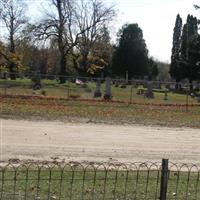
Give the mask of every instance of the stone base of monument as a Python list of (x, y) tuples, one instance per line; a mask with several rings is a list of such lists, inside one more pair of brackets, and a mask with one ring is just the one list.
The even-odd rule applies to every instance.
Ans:
[(112, 99), (112, 95), (105, 94), (104, 96), (104, 100), (111, 100)]
[(97, 98), (102, 96), (102, 93), (100, 92), (94, 92), (94, 98)]

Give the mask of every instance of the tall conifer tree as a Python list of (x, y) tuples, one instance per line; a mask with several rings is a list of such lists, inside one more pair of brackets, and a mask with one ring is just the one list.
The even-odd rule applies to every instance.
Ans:
[(180, 61), (181, 71), (182, 78), (186, 78), (188, 79), (191, 84), (193, 80), (197, 79), (198, 69), (197, 65), (196, 64), (199, 59), (199, 49), (197, 44), (199, 43), (198, 25), (197, 18), (191, 15), (188, 15), (186, 24), (185, 24), (182, 32), (181, 43), (181, 47), (180, 51), (181, 57)]
[(182, 23), (182, 20), (179, 14), (178, 14), (176, 18), (176, 20), (173, 35), (173, 42), (172, 51), (171, 60), (170, 73), (173, 78), (178, 82), (181, 80), (181, 75), (179, 63), (180, 54), (181, 40)]
[(148, 75), (148, 52), (147, 47), (145, 41), (143, 37), (143, 33), (142, 29), (137, 25), (139, 24), (125, 24), (118, 33), (118, 39), (119, 43), (114, 52), (112, 62), (112, 69), (114, 73), (115, 74), (121, 76), (121, 75), (125, 75), (126, 72), (128, 72), (129, 78), (136, 77), (143, 77), (144, 75)]

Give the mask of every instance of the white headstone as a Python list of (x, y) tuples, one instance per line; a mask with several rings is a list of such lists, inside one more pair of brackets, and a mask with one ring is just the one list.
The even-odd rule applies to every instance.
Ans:
[(110, 77), (106, 77), (106, 89), (105, 94), (107, 95), (111, 95), (111, 81)]

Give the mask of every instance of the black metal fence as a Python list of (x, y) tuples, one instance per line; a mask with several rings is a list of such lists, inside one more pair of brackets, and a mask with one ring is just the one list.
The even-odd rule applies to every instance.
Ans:
[(128, 164), (122, 163), (80, 163), (76, 162), (60, 163), (56, 162), (50, 163), (45, 162), (41, 163), (29, 163), (1, 164), (0, 171), (0, 200), (49, 200), (54, 199), (65, 200), (79, 200), (83, 199), (88, 200), (105, 200), (109, 199), (118, 200), (156, 200), (160, 199), (163, 200), (167, 199), (180, 200), (200, 200), (200, 166), (196, 165), (178, 164), (168, 163), (167, 160), (163, 160), (163, 163), (132, 163)]

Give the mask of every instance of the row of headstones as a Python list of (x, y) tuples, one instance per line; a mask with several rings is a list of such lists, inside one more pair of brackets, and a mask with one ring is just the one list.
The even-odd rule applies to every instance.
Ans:
[[(106, 87), (105, 92), (104, 99), (110, 99), (112, 98), (111, 89), (111, 79), (110, 77), (106, 77), (105, 81), (105, 85)], [(96, 89), (94, 93), (94, 97), (100, 97), (102, 96), (101, 87), (101, 79), (98, 79), (96, 85)], [(145, 96), (147, 98), (154, 98), (154, 95), (152, 85), (153, 84), (149, 83), (147, 85), (147, 90)], [(164, 99), (167, 100), (168, 100), (167, 93), (165, 93), (165, 95)]]
[[(111, 89), (111, 79), (110, 77), (106, 77), (105, 82), (105, 90), (104, 99), (108, 100), (112, 98)], [(148, 98), (154, 98), (153, 87), (152, 83), (150, 82), (146, 82), (147, 92), (146, 90), (145, 97)], [(97, 80), (96, 89), (94, 93), (94, 97), (100, 97), (102, 96), (101, 87), (101, 79), (99, 79)], [(36, 83), (34, 84), (33, 89), (40, 89), (41, 87), (41, 82), (40, 75), (39, 77), (37, 73), (34, 78), (36, 79), (32, 81)], [(168, 100), (168, 95), (166, 91), (164, 95), (164, 100)], [(200, 97), (198, 97), (198, 102), (200, 102)], [(172, 88), (169, 85), (168, 89)], [(160, 89), (160, 85), (159, 83), (159, 87)]]
[[(105, 82), (105, 92), (104, 99), (110, 99), (112, 98), (111, 89), (111, 79), (110, 77), (106, 77)], [(94, 93), (94, 97), (100, 97), (102, 96), (101, 87), (101, 79), (98, 79), (96, 85), (96, 89)], [(147, 86), (147, 90), (145, 96), (147, 98), (154, 98), (154, 92), (153, 94), (152, 84), (148, 83)], [(166, 92), (164, 98), (166, 100), (168, 100), (168, 97)]]

